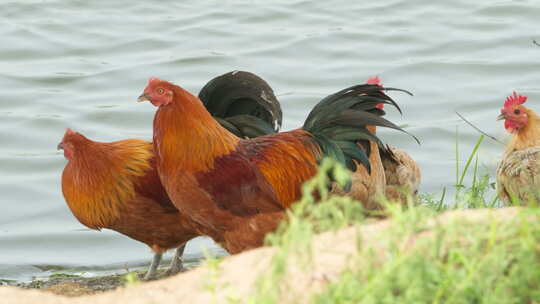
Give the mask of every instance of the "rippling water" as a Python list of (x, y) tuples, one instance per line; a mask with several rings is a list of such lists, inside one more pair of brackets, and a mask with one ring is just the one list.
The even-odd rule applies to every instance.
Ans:
[[(341, 88), (364, 81), (371, 75), (380, 75), (385, 85), (412, 90), (414, 97), (393, 94), (404, 110), (403, 118), (390, 109), (389, 118), (421, 138), (420, 147), (403, 134), (385, 130), (380, 133), (385, 141), (410, 151), (423, 168), (422, 192), (436, 192), (453, 183), (455, 166), (455, 130), (459, 130), (463, 158), (479, 135), (460, 121), (454, 113), (457, 109), (486, 131), (502, 139), (506, 138), (501, 125), (495, 119), (506, 95), (515, 89), (529, 96), (529, 107), (540, 109), (534, 102), (540, 100), (540, 48), (532, 44), (532, 38), (540, 39), (540, 4), (536, 1), (447, 1), (429, 2), (416, 0), (346, 1), (281, 1), (270, 4), (265, 1), (205, 1), (180, 4), (176, 1), (149, 1), (139, 4), (128, 1), (26, 1), (0, 3), (0, 84), (0, 208), (0, 278), (24, 280), (60, 270), (89, 273), (104, 272), (137, 267), (149, 261), (150, 251), (146, 246), (109, 231), (97, 232), (84, 229), (69, 212), (61, 194), (60, 175), (66, 160), (55, 149), (67, 126), (100, 141), (110, 141), (130, 137), (151, 138), (151, 123), (155, 108), (134, 102), (151, 75), (175, 82), (196, 93), (211, 78), (234, 69), (248, 70), (265, 78), (279, 95), (284, 111), (284, 130), (300, 126), (311, 108), (320, 98)], [(481, 149), (481, 163), (491, 172), (504, 147), (486, 140)], [(187, 246), (187, 257), (193, 260), (200, 258), (202, 246), (219, 251), (209, 240), (198, 239)]]

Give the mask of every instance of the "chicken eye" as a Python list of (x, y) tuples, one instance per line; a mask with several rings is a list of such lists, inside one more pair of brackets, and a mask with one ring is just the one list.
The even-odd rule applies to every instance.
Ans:
[(163, 88), (159, 88), (157, 91), (158, 94), (162, 95), (164, 93), (164, 89)]
[(515, 115), (519, 115), (520, 114), (520, 110), (519, 109), (515, 109), (514, 112)]

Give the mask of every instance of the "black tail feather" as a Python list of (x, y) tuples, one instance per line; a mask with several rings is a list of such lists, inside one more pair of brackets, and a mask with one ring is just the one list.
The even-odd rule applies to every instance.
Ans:
[(315, 138), (321, 147), (323, 154), (334, 158), (354, 171), (356, 167), (353, 160), (363, 165), (370, 172), (371, 168), (369, 160), (370, 149), (361, 148), (358, 144), (364, 147), (369, 146), (365, 144), (371, 141), (376, 142), (382, 152), (388, 149), (377, 136), (368, 130), (366, 126), (376, 126), (396, 129), (410, 135), (419, 143), (418, 139), (398, 126), (382, 117), (386, 113), (381, 109), (376, 108), (378, 104), (388, 104), (393, 106), (401, 113), (400, 107), (394, 100), (383, 92), (388, 91), (400, 91), (412, 95), (409, 91), (393, 88), (387, 88), (377, 85), (363, 84), (349, 87), (326, 97), (317, 104), (310, 113), (304, 124), (303, 129), (311, 133)]
[[(238, 131), (236, 132), (228, 130), (240, 137), (245, 138), (253, 138), (269, 134), (277, 133), (276, 132), (269, 123), (257, 117), (250, 115), (238, 115), (222, 119), (235, 128), (233, 129)], [(226, 126), (223, 127), (227, 128)]]
[[(268, 132), (272, 129), (272, 133), (279, 131), (282, 121), (282, 113), (280, 105), (272, 89), (267, 82), (258, 76), (252, 73), (241, 71), (233, 71), (217, 77), (208, 82), (200, 91), (199, 97), (209, 112), (222, 123), (224, 119), (229, 123), (223, 126), (238, 136), (243, 138), (264, 135), (269, 133), (262, 134), (261, 132)], [(245, 135), (242, 130), (255, 130), (259, 130)], [(256, 124), (249, 129), (249, 122)], [(245, 116), (250, 116), (258, 119), (250, 119)], [(235, 124), (240, 122), (240, 126)]]

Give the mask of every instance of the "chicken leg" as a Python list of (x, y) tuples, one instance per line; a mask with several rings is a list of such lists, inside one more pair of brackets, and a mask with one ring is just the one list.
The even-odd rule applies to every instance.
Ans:
[(183, 255), (186, 244), (185, 244), (175, 250), (175, 253), (172, 260), (169, 268), (166, 274), (169, 275), (167, 276), (176, 274), (184, 270), (185, 269), (183, 265)]
[(154, 280), (156, 277), (156, 272), (158, 268), (162, 258), (162, 253), (155, 253), (152, 261), (147, 273), (146, 274), (144, 278), (145, 281)]

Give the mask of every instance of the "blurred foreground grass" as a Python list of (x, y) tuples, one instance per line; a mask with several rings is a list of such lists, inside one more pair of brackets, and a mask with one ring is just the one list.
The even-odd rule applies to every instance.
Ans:
[[(442, 203), (445, 199), (434, 199), (424, 196), (419, 205), (410, 201), (408, 206), (386, 201), (385, 216), (389, 218), (389, 227), (378, 232), (377, 239), (382, 241), (372, 243), (363, 240), (360, 234), (349, 242), (356, 242), (356, 253), (349, 257), (348, 267), (336, 278), (331, 279), (318, 291), (309, 295), (309, 302), (320, 303), (540, 303), (540, 213), (537, 207), (520, 208), (518, 215), (506, 222), (494, 217), (472, 222), (468, 219), (455, 218), (440, 224), (436, 216), (449, 209), (474, 208), (492, 208), (502, 205), (490, 190), (491, 184), (489, 175), (479, 175), (476, 153), (481, 142), (481, 137), (471, 154), (464, 170), (475, 170), (470, 185), (464, 185), (465, 171), (456, 170), (456, 191), (454, 204)], [(314, 234), (350, 226), (362, 226), (367, 220), (361, 216), (361, 204), (351, 204), (348, 198), (333, 196), (327, 192), (327, 177), (332, 170), (337, 177), (344, 174), (343, 168), (328, 160), (322, 164), (319, 174), (315, 179), (304, 186), (304, 197), (290, 212), (290, 218), (278, 231), (267, 238), (268, 244), (277, 248), (268, 272), (259, 278), (256, 295), (248, 302), (255, 303), (272, 303), (291, 302), (290, 298), (285, 295), (295, 288), (287, 278), (300, 268), (307, 272), (317, 267), (312, 262)], [(322, 196), (319, 202), (310, 194), (317, 190)], [(304, 297), (299, 295), (298, 302), (306, 302)]]

